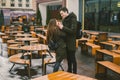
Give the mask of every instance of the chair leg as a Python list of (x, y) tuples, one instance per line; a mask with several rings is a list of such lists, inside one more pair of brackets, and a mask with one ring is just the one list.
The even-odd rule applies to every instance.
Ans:
[(28, 75), (29, 78), (31, 78), (30, 67), (30, 65), (27, 65)]
[(48, 65), (44, 64), (44, 75), (46, 75), (46, 72), (47, 66)]
[(45, 55), (42, 55), (42, 75), (44, 75), (44, 69), (45, 71), (44, 67), (45, 69), (44, 59)]
[(64, 69), (60, 63), (60, 66), (62, 70), (63, 72), (64, 70)]
[(1, 49), (0, 48), (1, 52), (0, 50), (1, 57), (3, 55), (2, 48), (2, 43), (0, 41), (0, 45)]
[(53, 57), (50, 51), (48, 49), (47, 51), (52, 58), (53, 58)]
[(10, 70), (9, 71), (10, 73), (11, 71), (15, 65), (15, 64), (14, 62)]

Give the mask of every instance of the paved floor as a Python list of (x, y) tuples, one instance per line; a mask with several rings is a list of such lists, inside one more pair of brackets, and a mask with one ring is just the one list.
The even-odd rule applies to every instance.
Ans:
[[(2, 48), (3, 54), (4, 55), (0, 56), (0, 80), (28, 80), (27, 78), (27, 74), (25, 74), (26, 72), (23, 66), (19, 65), (15, 65), (15, 66), (12, 71), (11, 74), (9, 71), (12, 65), (13, 64), (9, 62), (7, 55), (7, 46), (6, 44), (2, 44), (3, 50)], [(77, 66), (78, 74), (88, 76), (94, 78), (95, 69), (95, 65), (94, 58), (86, 55), (83, 54), (85, 53), (81, 54), (80, 46), (77, 50), (76, 48), (76, 52)], [(38, 77), (42, 75), (41, 64), (41, 59), (33, 59), (32, 62), (33, 63), (31, 69), (31, 74), (32, 78)], [(52, 66), (48, 66), (47, 69), (47, 74), (52, 73), (53, 68)], [(66, 72), (67, 67), (67, 63), (66, 65), (67, 61), (65, 60), (64, 59), (63, 66)]]

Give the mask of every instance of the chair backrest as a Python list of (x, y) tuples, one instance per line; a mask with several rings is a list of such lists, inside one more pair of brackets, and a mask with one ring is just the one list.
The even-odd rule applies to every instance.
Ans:
[(4, 32), (5, 31), (5, 27), (4, 24), (1, 28), (1, 32)]

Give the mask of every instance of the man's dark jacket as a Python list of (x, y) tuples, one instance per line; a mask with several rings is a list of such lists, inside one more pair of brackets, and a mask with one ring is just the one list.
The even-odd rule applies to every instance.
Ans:
[(62, 22), (64, 27), (63, 26), (62, 32), (63, 30), (66, 34), (66, 40), (65, 38), (66, 42), (67, 50), (76, 50), (76, 35), (77, 23), (77, 19), (75, 14), (74, 13), (70, 13)]

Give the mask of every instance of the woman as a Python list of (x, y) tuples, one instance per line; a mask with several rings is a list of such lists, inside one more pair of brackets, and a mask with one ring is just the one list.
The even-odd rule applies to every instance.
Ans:
[(60, 24), (58, 23), (60, 22), (55, 19), (51, 19), (48, 24), (47, 35), (47, 41), (53, 40), (53, 41), (57, 42), (58, 46), (59, 47), (55, 50), (56, 56), (56, 62), (54, 66), (53, 72), (59, 71), (58, 70), (61, 62), (65, 57), (66, 59), (66, 44), (64, 40), (66, 35), (65, 36), (65, 32), (64, 34), (58, 27), (57, 24)]

